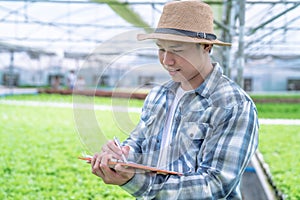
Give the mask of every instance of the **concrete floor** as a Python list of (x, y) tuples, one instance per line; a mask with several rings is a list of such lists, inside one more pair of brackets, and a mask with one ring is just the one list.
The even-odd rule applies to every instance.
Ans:
[(241, 185), (241, 190), (243, 198), (243, 200), (277, 200), (276, 195), (274, 190), (269, 183), (265, 174), (258, 160), (256, 155), (254, 155), (251, 161), (247, 167), (243, 175)]

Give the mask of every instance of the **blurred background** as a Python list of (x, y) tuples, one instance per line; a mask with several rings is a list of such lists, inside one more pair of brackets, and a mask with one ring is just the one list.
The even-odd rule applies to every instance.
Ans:
[[(8, 87), (57, 87), (57, 82), (59, 78), (59, 87), (67, 85), (67, 77), (72, 69), (83, 79), (87, 87), (116, 87), (116, 82), (123, 73), (132, 69), (133, 63), (137, 66), (138, 60), (155, 64), (147, 69), (149, 73), (134, 72), (130, 80), (124, 81), (124, 87), (135, 87), (139, 85), (148, 85), (152, 82), (167, 80), (169, 75), (163, 73), (156, 60), (156, 51), (141, 52), (137, 51), (130, 55), (130, 61), (115, 65), (108, 70), (104, 68), (112, 61), (107, 59), (107, 55), (119, 55), (124, 52), (114, 48), (114, 44), (99, 53), (97, 59), (88, 59), (98, 46), (121, 34), (135, 30), (142, 30), (148, 27), (155, 27), (162, 11), (163, 4), (167, 2), (162, 0), (125, 0), (121, 1), (113, 0), (95, 0), (91, 1), (81, 0), (0, 0), (0, 85)], [(260, 0), (245, 1), (229, 0), (227, 1), (205, 1), (213, 7), (216, 33), (221, 40), (232, 43), (232, 47), (215, 47), (212, 58), (221, 63), (226, 74), (241, 85), (248, 92), (275, 92), (300, 91), (300, 29), (300, 11), (299, 0), (278, 0), (268, 1)], [(100, 78), (90, 73), (85, 72), (93, 70), (103, 72)], [(132, 42), (127, 42), (129, 50)]]

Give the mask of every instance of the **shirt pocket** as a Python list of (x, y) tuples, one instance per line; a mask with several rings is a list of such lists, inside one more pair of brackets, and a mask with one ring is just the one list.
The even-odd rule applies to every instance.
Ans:
[(148, 106), (148, 107), (143, 109), (141, 115), (141, 120), (144, 122), (145, 126), (149, 126), (153, 123), (154, 119), (158, 116), (157, 115), (155, 111), (155, 106), (151, 105), (152, 106)]
[(148, 110), (144, 110), (141, 115), (141, 119), (143, 122), (144, 128), (143, 126), (144, 130), (144, 131), (146, 135), (148, 135), (154, 130), (150, 130), (154, 128), (155, 128), (153, 124), (154, 124), (155, 119), (157, 118), (157, 114), (153, 114), (155, 113), (150, 109), (146, 109)]
[(181, 155), (188, 154), (189, 157), (193, 157), (197, 155), (201, 148), (204, 140), (210, 128), (209, 124), (208, 123), (196, 122), (183, 122), (179, 127), (176, 137), (176, 138), (175, 142), (179, 149), (178, 151)]
[(157, 115), (152, 112), (151, 113), (151, 109), (148, 109), (143, 111), (141, 118), (144, 124), (143, 132), (144, 136), (144, 140), (141, 145), (142, 151), (144, 153), (149, 153), (160, 150), (159, 149), (159, 141), (157, 136), (159, 132), (159, 126), (156, 126), (155, 123), (157, 123)]

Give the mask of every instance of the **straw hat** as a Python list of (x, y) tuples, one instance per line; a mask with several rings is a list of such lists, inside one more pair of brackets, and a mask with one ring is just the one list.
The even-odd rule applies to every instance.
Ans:
[(138, 40), (153, 39), (159, 39), (175, 41), (195, 43), (210, 44), (225, 46), (229, 46), (232, 44), (223, 42), (218, 40), (213, 30), (213, 14), (211, 9), (209, 5), (203, 2), (196, 0), (190, 0), (186, 1), (175, 1), (167, 3), (165, 5), (157, 27), (153, 33), (145, 34), (138, 34), (137, 38)]

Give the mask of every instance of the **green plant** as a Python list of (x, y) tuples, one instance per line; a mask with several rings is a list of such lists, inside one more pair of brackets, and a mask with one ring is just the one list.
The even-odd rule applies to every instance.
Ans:
[(300, 199), (300, 159), (299, 155), (300, 145), (300, 126), (293, 126), (271, 125), (263, 125), (260, 129), (260, 140), (259, 149), (263, 155), (266, 163), (268, 163), (274, 180), (277, 186), (284, 194), (288, 195), (286, 200), (296, 200)]
[(300, 119), (300, 103), (256, 103), (259, 118), (269, 118), (274, 119), (278, 118), (289, 119)]
[(90, 166), (83, 161), (77, 159), (83, 149), (78, 136), (75, 130), (72, 110), (70, 109), (39, 107), (29, 107), (5, 105), (0, 105), (1, 112), (0, 115), (0, 129), (1, 141), (0, 146), (1, 150), (0, 163), (0, 199), (105, 199), (134, 199), (119, 187), (106, 185), (98, 178), (91, 174)]
[[(20, 106), (0, 104), (0, 135), (1, 139), (0, 146), (0, 186), (0, 199), (117, 199), (134, 199), (120, 188), (115, 186), (106, 185), (98, 178), (91, 174), (90, 166), (77, 158), (84, 149), (77, 131), (73, 110), (69, 108), (38, 107)], [(269, 165), (276, 184), (283, 193), (288, 195), (288, 200), (295, 200), (300, 198), (299, 156), (298, 152), (300, 148), (300, 126), (261, 125), (259, 149), (263, 153), (265, 160)], [(122, 123), (121, 118), (124, 113), (96, 110), (94, 114), (100, 129), (108, 140), (116, 135), (122, 140), (127, 137), (125, 129), (130, 128), (139, 120), (139, 113), (131, 113), (126, 117), (132, 126), (126, 127), (117, 127)], [(257, 103), (259, 117), (278, 118), (299, 118), (299, 104), (289, 104)], [(17, 100), (72, 103), (72, 96), (42, 94), (44, 95), (27, 95), (2, 97), (2, 99)], [(91, 100), (97, 105), (119, 105), (141, 108), (143, 101), (139, 100), (114, 99), (97, 97)], [(89, 103), (91, 99), (87, 97), (82, 97), (83, 102), (88, 98)], [(83, 116), (89, 123), (88, 116)]]

